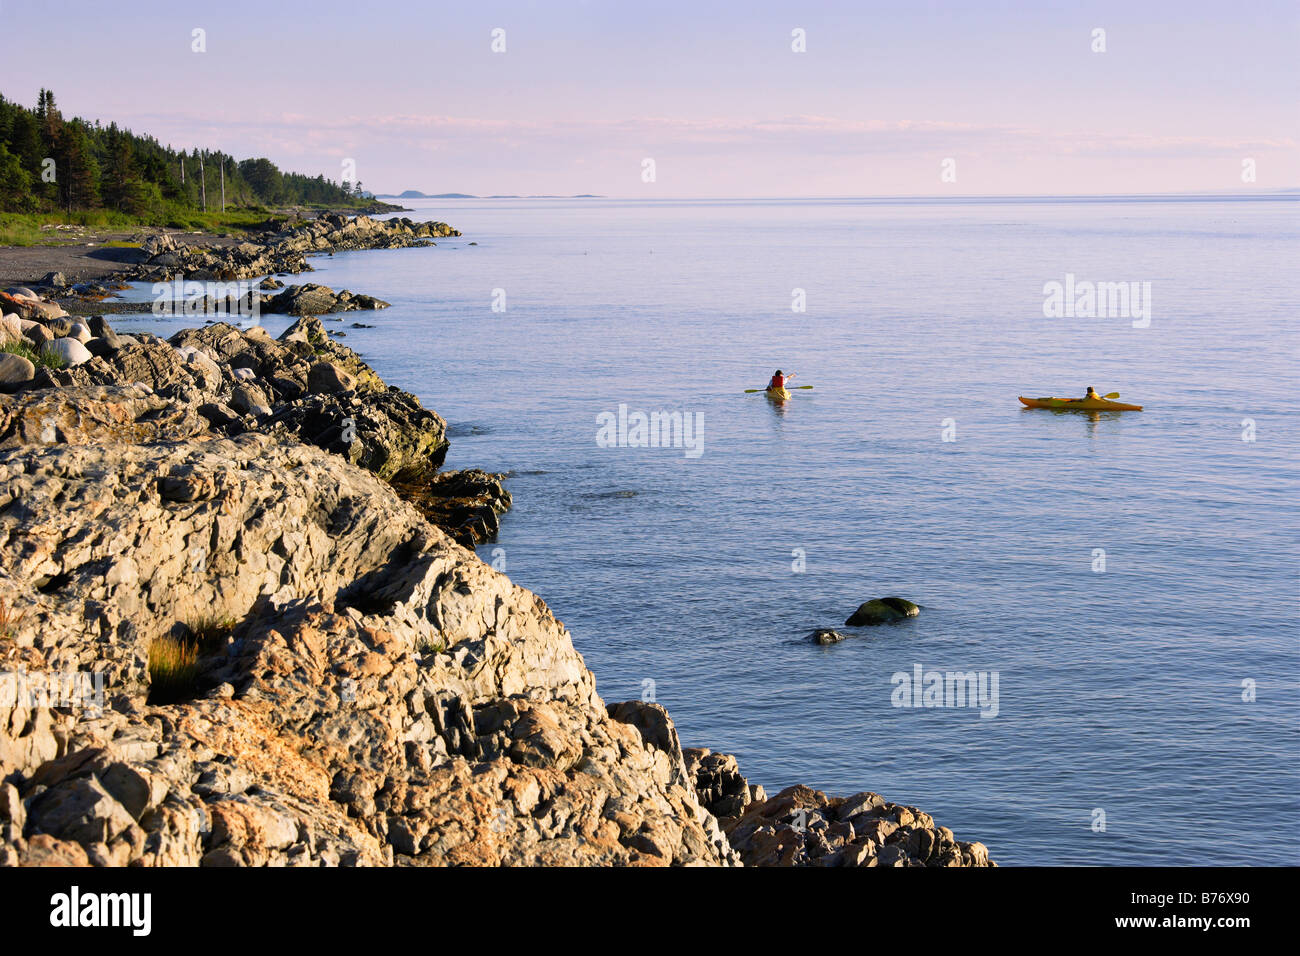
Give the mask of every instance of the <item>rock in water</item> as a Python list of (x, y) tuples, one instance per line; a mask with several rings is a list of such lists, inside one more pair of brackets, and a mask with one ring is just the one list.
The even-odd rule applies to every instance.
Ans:
[(891, 623), (919, 615), (919, 608), (916, 604), (898, 597), (887, 597), (871, 600), (860, 605), (845, 623), (850, 626), (877, 625)]
[(846, 636), (832, 629), (818, 629), (809, 634), (809, 639), (814, 643), (821, 645), (828, 645), (844, 641)]

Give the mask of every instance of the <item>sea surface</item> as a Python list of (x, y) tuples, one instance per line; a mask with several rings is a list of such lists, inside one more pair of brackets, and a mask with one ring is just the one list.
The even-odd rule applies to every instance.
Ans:
[[(544, 598), (570, 630), (606, 701), (654, 698), (671, 712), (684, 744), (735, 753), (746, 776), (771, 792), (801, 782), (842, 796), (866, 789), (921, 808), (1004, 864), (1300, 864), (1300, 669), (1296, 267), (1300, 259), (1300, 206), (1294, 197), (964, 201), (421, 200), (410, 217), (449, 221), (465, 234), (430, 247), (315, 258), (316, 273), (297, 278), (379, 296), (393, 307), (332, 323), (387, 381), (412, 391), (450, 423), (449, 465), (508, 472), (515, 505), (483, 557)], [(1150, 316), (1044, 316), (1045, 284), (1149, 282)], [(916, 669), (997, 676), (996, 706), (899, 706), (898, 678)], [(626, 414), (676, 411), (701, 427), (690, 447), (605, 447), (597, 432), (626, 405)], [(1022, 409), (1016, 396), (1079, 396), (1088, 385), (1146, 407), (1143, 412), (1086, 414)], [(922, 605), (919, 618), (873, 629), (842, 626), (861, 601), (896, 594)], [(780, 406), (752, 393), (779, 367), (811, 386)], [(827, 647), (807, 641), (814, 627), (837, 627), (848, 639)]]

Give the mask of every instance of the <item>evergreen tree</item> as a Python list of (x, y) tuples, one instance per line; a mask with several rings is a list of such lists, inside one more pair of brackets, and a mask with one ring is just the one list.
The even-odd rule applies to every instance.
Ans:
[(85, 132), (78, 123), (62, 124), (57, 137), (54, 150), (58, 169), (58, 190), (61, 205), (70, 212), (79, 209), (93, 208), (98, 200), (98, 169), (90, 152)]
[[(196, 210), (200, 204), (200, 149), (183, 152), (164, 146), (152, 137), (135, 134), (115, 124), (63, 118), (51, 89), (40, 89), (35, 108), (27, 108), (0, 97), (0, 195), (0, 211), (49, 211), (60, 207), (66, 210), (95, 208), (101, 201), (109, 208), (154, 220), (185, 210)], [(217, 152), (203, 152), (210, 210), (219, 204), (221, 167), (224, 162), (227, 207), (289, 204), (350, 205), (362, 195), (360, 182), (340, 185), (323, 177), (283, 172), (265, 157), (241, 161)], [(181, 160), (185, 162), (185, 181), (181, 180)]]

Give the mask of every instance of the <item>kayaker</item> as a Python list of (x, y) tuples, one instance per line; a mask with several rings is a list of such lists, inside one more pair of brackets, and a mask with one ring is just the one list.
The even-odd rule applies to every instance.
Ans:
[(1089, 386), (1083, 400), (1099, 400), (1101, 397), (1092, 386)]
[(777, 369), (771, 379), (766, 389), (770, 391), (784, 388), (787, 382), (795, 376), (795, 372), (788, 375), (784, 375), (781, 369)]

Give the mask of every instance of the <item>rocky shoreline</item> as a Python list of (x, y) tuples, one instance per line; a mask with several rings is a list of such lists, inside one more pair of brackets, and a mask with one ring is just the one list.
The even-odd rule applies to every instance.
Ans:
[[(744, 779), (733, 756), (682, 747), (670, 716), (654, 702), (605, 703), (567, 631), (540, 599), (478, 559), (470, 547), (493, 538), (510, 499), (499, 474), (441, 470), (448, 446), (445, 422), (411, 395), (388, 385), (309, 314), (278, 336), (222, 322), (161, 337), (118, 333), (102, 315), (82, 322), (48, 299), (14, 289), (2, 296), (0, 372), (0, 722), (0, 865), (676, 865), (993, 866), (981, 843), (962, 842), (923, 811), (864, 792), (840, 799), (797, 785), (770, 797)], [(295, 241), (256, 253), (151, 253), (142, 270), (204, 269), (214, 276), (304, 264), (308, 248)], [(392, 242), (427, 241), (444, 223), (384, 227)], [(371, 226), (346, 226), (357, 242), (382, 241)]]
[[(347, 251), (406, 248), (436, 244), (435, 239), (460, 236), (459, 231), (443, 222), (415, 222), (405, 217), (382, 220), (329, 213), (313, 219), (271, 219), (242, 242), (221, 242), (204, 235), (198, 242), (190, 234), (159, 232), (142, 237), (137, 244), (112, 250), (120, 266), (108, 272), (98, 269), (88, 278), (53, 270), (23, 287), (76, 315), (137, 313), (206, 315), (228, 313), (234, 304), (225, 298), (232, 290), (222, 289), (220, 295), (203, 292), (192, 298), (181, 283), (236, 283), (265, 276), (257, 290), (241, 291), (244, 312), (307, 315), (386, 308), (390, 304), (372, 296), (310, 283), (286, 286), (271, 276), (288, 276), (314, 271), (307, 257)], [(164, 302), (120, 302), (109, 298), (129, 282), (176, 283)]]

